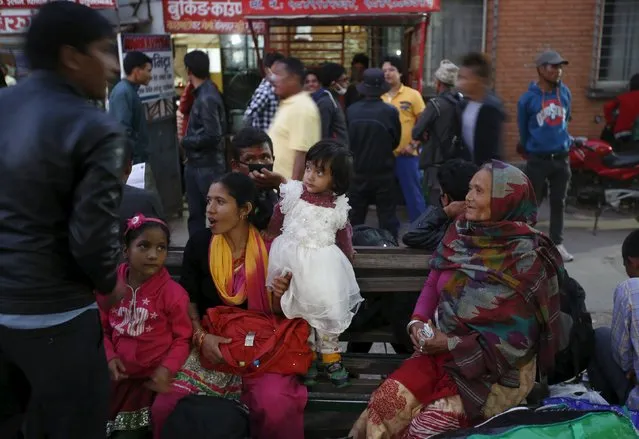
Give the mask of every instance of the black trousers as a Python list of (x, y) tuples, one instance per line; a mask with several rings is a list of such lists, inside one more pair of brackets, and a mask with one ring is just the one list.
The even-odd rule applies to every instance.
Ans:
[(92, 309), (63, 324), (48, 328), (32, 330), (16, 330), (0, 326), (0, 438), (12, 439), (21, 437), (17, 431), (22, 427), (25, 439), (104, 439), (106, 435), (106, 423), (108, 415), (109, 378), (98, 311)]
[(349, 203), (351, 207), (349, 216), (350, 221), (353, 226), (365, 223), (368, 211), (368, 207), (372, 204), (376, 205), (379, 227), (388, 231), (396, 238), (398, 237), (399, 227), (399, 222), (396, 212), (396, 204), (395, 193), (396, 181), (393, 173), (376, 176), (368, 176), (356, 175), (353, 179), (349, 193)]
[(538, 204), (541, 204), (545, 196), (546, 186), (549, 190), (550, 218), (550, 238), (557, 246), (563, 243), (564, 216), (565, 204), (571, 176), (571, 172), (568, 155), (561, 156), (538, 156), (532, 155), (528, 158), (526, 168), (526, 173), (532, 184), (534, 189)]
[[(411, 318), (419, 293), (408, 293), (396, 294), (380, 293), (366, 298), (351, 323), (349, 329), (355, 331), (363, 331), (372, 330), (389, 325), (395, 338), (399, 342), (391, 344), (396, 353), (404, 354), (414, 352), (406, 327)], [(356, 353), (368, 353), (373, 343), (367, 342), (350, 342), (346, 351)]]

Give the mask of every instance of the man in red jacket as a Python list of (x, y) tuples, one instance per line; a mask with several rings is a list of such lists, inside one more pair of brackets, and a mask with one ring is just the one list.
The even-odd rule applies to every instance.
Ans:
[(607, 102), (604, 106), (604, 114), (608, 126), (611, 127), (616, 141), (625, 141), (632, 140), (632, 134), (633, 128), (639, 117), (639, 74), (635, 74), (630, 80), (629, 91), (620, 95), (611, 101)]

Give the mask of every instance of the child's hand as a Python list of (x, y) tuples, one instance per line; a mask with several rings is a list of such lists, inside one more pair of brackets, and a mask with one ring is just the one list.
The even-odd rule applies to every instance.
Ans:
[(168, 393), (171, 389), (171, 376), (170, 372), (167, 368), (163, 366), (159, 366), (154, 372), (147, 383), (146, 382), (146, 387), (153, 391), (157, 393)]
[(118, 381), (128, 378), (128, 375), (125, 374), (126, 370), (122, 362), (119, 358), (115, 358), (108, 362), (108, 367), (110, 375), (112, 380), (117, 382)]

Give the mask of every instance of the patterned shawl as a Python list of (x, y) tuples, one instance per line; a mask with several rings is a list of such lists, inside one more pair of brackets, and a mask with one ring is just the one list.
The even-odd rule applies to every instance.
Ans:
[(453, 359), (447, 367), (458, 386), (467, 413), (471, 418), (478, 417), (494, 382), (510, 387), (519, 387), (519, 368), (525, 364), (536, 354), (542, 371), (552, 367), (557, 348), (559, 323), (559, 276), (563, 269), (561, 257), (550, 239), (532, 227), (536, 224), (537, 206), (532, 185), (524, 173), (517, 168), (494, 159), (483, 167), (492, 173), (491, 220), (483, 222), (475, 222), (459, 219), (450, 227), (432, 258), (430, 265), (434, 270), (455, 270), (450, 279), (442, 289), (438, 309), (438, 317), (441, 330), (451, 336), (450, 346)]

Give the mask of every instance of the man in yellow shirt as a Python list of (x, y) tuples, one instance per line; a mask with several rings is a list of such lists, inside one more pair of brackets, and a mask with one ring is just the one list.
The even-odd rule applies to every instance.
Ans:
[(421, 177), (419, 170), (418, 147), (420, 143), (412, 138), (411, 133), (418, 118), (425, 108), (425, 104), (421, 95), (418, 91), (402, 84), (401, 80), (402, 76), (402, 65), (400, 57), (390, 56), (384, 59), (382, 66), (386, 80), (391, 87), (390, 91), (382, 96), (383, 101), (394, 106), (399, 110), (401, 126), (401, 142), (394, 152), (396, 156), (395, 169), (395, 174), (402, 190), (411, 223), (415, 221), (426, 209), (425, 201), (423, 195)]
[(268, 132), (273, 143), (274, 157), (274, 172), (279, 174), (288, 179), (302, 180), (305, 168), (305, 155), (310, 148), (321, 139), (321, 123), (319, 110), (309, 94), (303, 91), (304, 65), (298, 58), (289, 57), (277, 62), (272, 66), (273, 82), (275, 93), (280, 99), (280, 104)]

